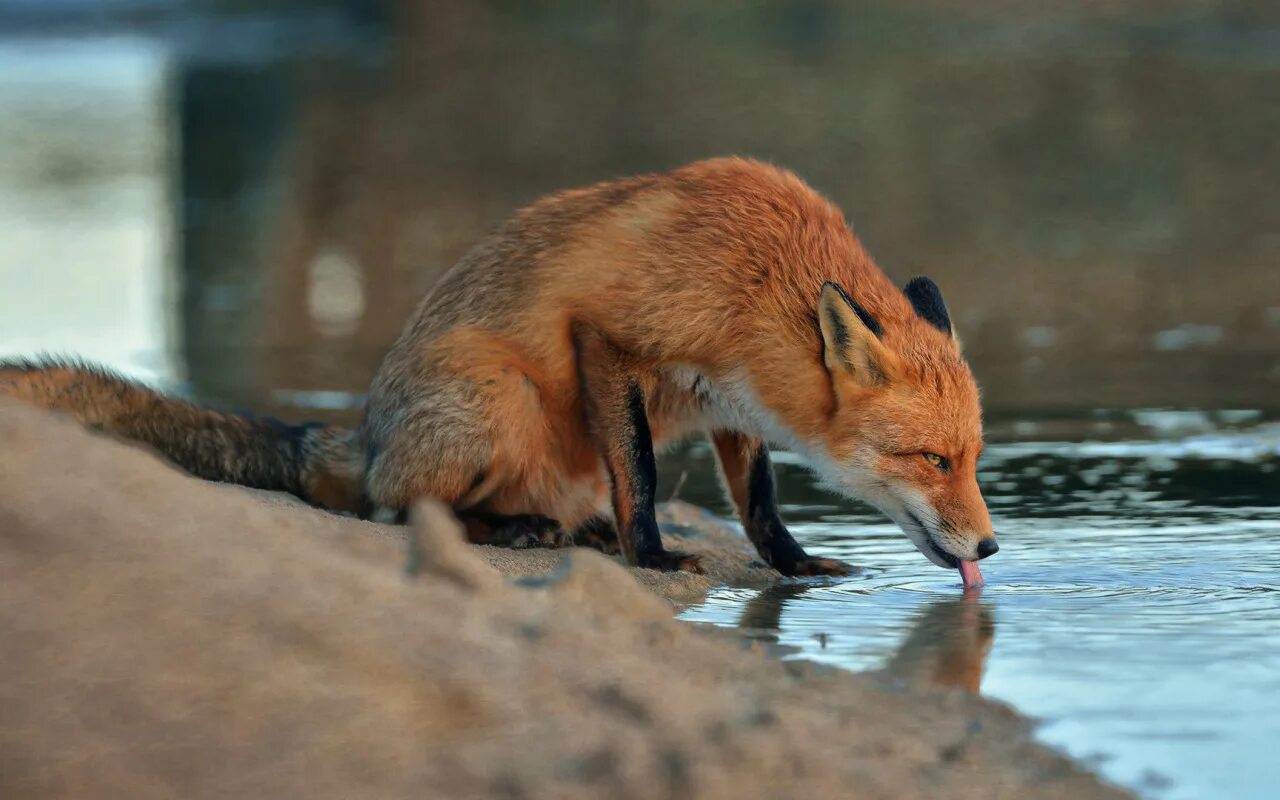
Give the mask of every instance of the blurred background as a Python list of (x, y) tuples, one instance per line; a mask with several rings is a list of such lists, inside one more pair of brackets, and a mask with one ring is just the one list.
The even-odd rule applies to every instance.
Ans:
[(478, 238), (521, 206), (545, 192), (721, 154), (750, 155), (788, 166), (837, 202), (878, 261), (897, 281), (928, 273), (942, 286), (993, 415), (1051, 418), (1141, 407), (1280, 410), (1280, 6), (1262, 0), (1044, 3), (1021, 0), (815, 0), (724, 3), (707, 0), (616, 0), (609, 2), (479, 0), (0, 0), (0, 354), (78, 353), (210, 401), (297, 417), (353, 418), (377, 363), (421, 294)]

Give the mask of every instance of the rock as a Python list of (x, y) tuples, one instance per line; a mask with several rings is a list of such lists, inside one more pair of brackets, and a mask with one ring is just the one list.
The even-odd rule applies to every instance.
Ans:
[(413, 505), (410, 524), (406, 531), (405, 573), (413, 578), (422, 573), (445, 579), (472, 591), (490, 592), (499, 590), (506, 582), (497, 571), (478, 556), (475, 549), (467, 542), (462, 524), (446, 506), (432, 499), (421, 499)]
[[(145, 800), (170, 797), (377, 798), (518, 796), (530, 800), (609, 797), (862, 798), (1116, 798), (1125, 796), (1032, 740), (1029, 725), (1003, 706), (939, 689), (884, 689), (870, 679), (832, 669), (807, 669), (742, 647), (736, 636), (678, 623), (664, 600), (641, 589), (635, 577), (665, 598), (677, 583), (590, 552), (517, 551), (465, 546), (448, 512), (429, 504), (415, 509), (413, 580), (405, 580), (406, 530), (349, 519), (184, 475), (144, 450), (92, 435), (72, 423), (0, 401), (0, 797)], [(751, 558), (734, 531), (709, 529), (681, 544), (721, 553), (727, 571)], [(506, 583), (517, 575), (542, 575), (539, 587)], [(947, 748), (962, 740), (964, 757), (945, 761)]]

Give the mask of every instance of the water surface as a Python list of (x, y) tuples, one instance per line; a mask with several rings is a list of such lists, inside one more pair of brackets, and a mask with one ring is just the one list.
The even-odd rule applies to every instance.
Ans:
[(867, 566), (866, 574), (843, 582), (792, 583), (766, 592), (722, 588), (683, 617), (742, 629), (799, 650), (795, 655), (853, 670), (884, 670), (903, 681), (958, 686), (1009, 702), (1022, 712), (1044, 720), (1040, 737), (1093, 764), (1104, 776), (1149, 796), (1165, 798), (1274, 798), (1280, 772), (1272, 752), (1280, 733), (1280, 424), (1230, 425), (1239, 415), (1145, 413), (1132, 418), (1150, 436), (1147, 440), (995, 443), (989, 446), (980, 473), (1000, 534), (1001, 552), (984, 563), (986, 589), (965, 594), (955, 573), (935, 568), (916, 552), (896, 528), (872, 512), (821, 494), (799, 467), (780, 467), (781, 497), (801, 499), (783, 510), (793, 530), (811, 551)]

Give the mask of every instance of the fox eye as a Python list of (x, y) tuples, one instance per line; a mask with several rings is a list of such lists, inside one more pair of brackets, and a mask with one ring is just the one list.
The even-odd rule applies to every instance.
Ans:
[(921, 454), (929, 464), (943, 471), (949, 470), (949, 461), (944, 457), (935, 453), (925, 452)]

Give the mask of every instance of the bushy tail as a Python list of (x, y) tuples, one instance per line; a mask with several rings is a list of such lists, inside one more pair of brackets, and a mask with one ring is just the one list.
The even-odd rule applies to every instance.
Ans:
[(270, 418), (256, 418), (214, 411), (165, 395), (96, 366), (56, 360), (0, 362), (0, 393), (46, 408), (67, 413), (89, 427), (149, 445), (192, 474), (205, 479), (291, 493), (312, 504), (337, 511), (362, 512), (363, 456), (354, 431), (314, 423), (293, 426)]

